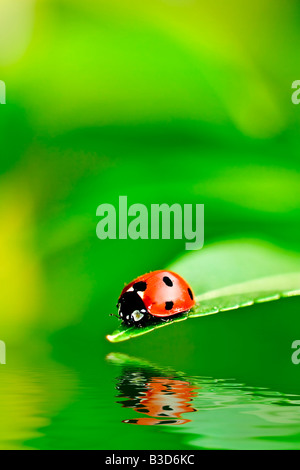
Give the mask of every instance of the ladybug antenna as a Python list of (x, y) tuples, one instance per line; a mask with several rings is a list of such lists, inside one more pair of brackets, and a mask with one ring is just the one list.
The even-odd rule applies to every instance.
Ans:
[(110, 313), (109, 316), (114, 316), (118, 318), (120, 317), (116, 314), (112, 313)]

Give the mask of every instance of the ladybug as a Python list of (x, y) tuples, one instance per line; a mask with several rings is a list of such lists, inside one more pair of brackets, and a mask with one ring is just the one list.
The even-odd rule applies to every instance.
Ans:
[(175, 316), (187, 312), (193, 307), (195, 303), (193, 291), (187, 282), (180, 276), (174, 272), (163, 270), (158, 270), (142, 275), (124, 287), (118, 300), (117, 306), (118, 310), (118, 315), (127, 326), (136, 326), (140, 327), (155, 321), (169, 321)]

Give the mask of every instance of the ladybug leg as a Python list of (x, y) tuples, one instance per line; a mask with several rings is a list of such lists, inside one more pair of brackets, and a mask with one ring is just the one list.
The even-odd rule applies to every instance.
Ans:
[(169, 318), (165, 318), (167, 319), (163, 318), (161, 318), (159, 319), (163, 322), (169, 322), (172, 320)]

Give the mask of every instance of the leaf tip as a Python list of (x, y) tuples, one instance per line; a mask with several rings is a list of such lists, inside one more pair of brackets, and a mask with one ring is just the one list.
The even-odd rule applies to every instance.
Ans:
[(106, 339), (110, 342), (114, 342), (114, 336), (112, 335), (106, 335)]

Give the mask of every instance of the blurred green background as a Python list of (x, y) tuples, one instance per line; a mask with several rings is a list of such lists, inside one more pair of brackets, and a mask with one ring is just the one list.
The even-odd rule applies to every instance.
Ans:
[[(41, 433), (37, 430), (47, 425), (53, 430), (52, 416), (58, 416), (70, 401), (67, 390), (84, 380), (85, 369), (113, 394), (112, 371), (103, 359), (112, 349), (104, 336), (115, 328), (117, 320), (110, 316), (124, 283), (149, 270), (162, 269), (184, 251), (185, 240), (99, 240), (96, 236), (96, 207), (103, 203), (118, 204), (119, 195), (127, 195), (129, 204), (205, 203), (205, 246), (220, 240), (244, 237), (262, 238), (293, 251), (299, 251), (300, 206), (299, 145), (300, 108), (291, 103), (291, 83), (299, 77), (299, 2), (255, 0), (250, 3), (242, 1), (152, 0), (137, 1), (101, 0), (0, 0), (0, 79), (6, 82), (8, 104), (0, 106), (0, 338), (7, 343), (7, 363), (0, 372), (9, 374), (9, 363), (19, 371), (6, 380), (8, 391), (0, 402), (6, 403), (14, 390), (29, 387), (29, 397), (38, 397), (54, 406), (43, 405), (40, 421), (32, 424), (37, 398), (33, 398), (32, 411), (28, 402), (23, 421), (8, 412), (6, 422), (16, 426), (8, 440), (13, 447)], [(202, 320), (191, 326), (168, 328), (114, 348), (145, 357), (165, 358), (165, 364), (195, 373), (198, 359), (197, 338), (192, 336), (191, 329), (202, 331)], [(256, 367), (226, 369), (232, 358), (220, 365), (215, 351), (213, 366), (206, 363), (204, 373), (237, 376), (242, 372), (243, 380), (263, 381), (264, 371), (254, 374)], [(294, 331), (299, 337), (298, 300), (276, 306), (259, 306), (253, 314), (271, 316), (289, 309), (293, 311)], [(64, 446), (107, 447), (107, 441), (80, 441), (86, 421), (78, 430), (77, 441), (64, 441)], [(34, 378), (26, 385), (26, 370), (35, 367), (49, 376), (34, 389)], [(251, 383), (256, 385), (280, 387), (285, 382), (277, 376), (275, 362), (266, 383)], [(281, 322), (271, 330), (277, 337), (265, 338), (265, 349), (274, 349), (283, 330)], [(207, 320), (206, 327), (221, 339), (223, 324), (217, 318)], [(56, 447), (58, 440), (46, 441), (30, 443), (31, 447)], [(51, 372), (55, 383), (63, 369), (64, 383), (51, 391)], [(173, 352), (178, 346), (176, 334), (181, 335), (182, 347), (175, 358)], [(295, 366), (290, 374), (293, 391), (297, 382)], [(298, 338), (283, 338), (288, 358), (290, 341)], [(253, 329), (249, 345), (258, 341)], [(234, 312), (227, 317), (235, 329)], [(79, 423), (78, 415), (74, 409), (70, 415)], [(248, 311), (243, 321), (250, 323)], [(244, 332), (245, 323), (236, 327)], [(172, 437), (164, 444), (171, 447)], [(28, 432), (28, 422), (34, 431)]]

